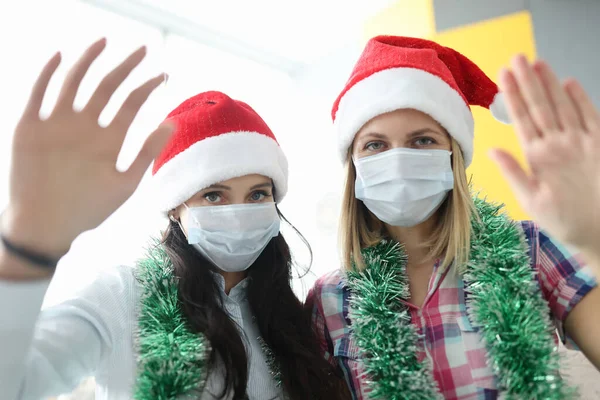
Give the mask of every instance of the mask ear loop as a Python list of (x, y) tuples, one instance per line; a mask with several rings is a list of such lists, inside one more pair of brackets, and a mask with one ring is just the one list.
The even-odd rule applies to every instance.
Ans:
[[(176, 219), (171, 213), (169, 216), (169, 218), (170, 220), (178, 224), (182, 232), (188, 241), (189, 241), (189, 239), (185, 230), (183, 227), (183, 226), (180, 219)], [(184, 202), (183, 204), (186, 209), (190, 212), (190, 209), (186, 203)], [(197, 224), (198, 224), (197, 220), (192, 216), (192, 217)]]

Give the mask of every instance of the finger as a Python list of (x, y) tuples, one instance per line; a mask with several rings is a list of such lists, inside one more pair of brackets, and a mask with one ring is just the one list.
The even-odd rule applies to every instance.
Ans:
[(558, 129), (558, 124), (549, 100), (547, 95), (537, 75), (531, 67), (525, 57), (522, 55), (514, 58), (512, 64), (515, 77), (521, 92), (529, 110), (529, 112), (540, 133), (542, 133)]
[(146, 54), (146, 47), (144, 46), (134, 52), (129, 56), (118, 66), (107, 75), (104, 78), (92, 96), (84, 111), (99, 116), (116, 90), (130, 74), (133, 69), (140, 64)]
[(137, 185), (153, 160), (154, 160), (164, 147), (170, 138), (175, 128), (175, 124), (167, 122), (160, 125), (146, 140), (138, 155), (130, 167), (125, 173), (128, 179), (134, 181)]
[(45, 65), (37, 79), (34, 85), (29, 99), (24, 112), (24, 117), (31, 118), (39, 118), (40, 109), (50, 80), (59, 65), (61, 61), (61, 53), (56, 53)]
[(490, 153), (490, 157), (494, 160), (500, 169), (502, 174), (507, 180), (512, 189), (519, 200), (524, 205), (529, 197), (530, 193), (534, 192), (535, 186), (533, 179), (527, 175), (527, 174), (521, 166), (512, 155), (505, 151), (500, 149), (493, 149)]
[(552, 69), (544, 62), (539, 61), (533, 66), (551, 100), (552, 107), (557, 117), (559, 127), (566, 131), (575, 132), (579, 131), (582, 127), (574, 103), (566, 93)]
[(72, 109), (75, 98), (81, 82), (95, 59), (99, 56), (106, 46), (106, 39), (104, 38), (91, 45), (84, 53), (70, 71), (60, 92), (57, 104), (57, 109)]
[(502, 93), (504, 93), (507, 109), (520, 141), (523, 146), (533, 139), (540, 136), (531, 117), (526, 103), (522, 95), (513, 73), (507, 70), (503, 70), (500, 74), (499, 85)]
[(579, 116), (580, 116), (584, 129), (588, 132), (595, 132), (600, 135), (600, 113), (581, 85), (575, 80), (568, 80), (564, 85), (568, 95), (570, 96), (576, 107)]
[(160, 75), (148, 81), (130, 93), (108, 128), (113, 129), (119, 132), (124, 136), (142, 106), (146, 101), (151, 93), (165, 80), (165, 74), (160, 74)]

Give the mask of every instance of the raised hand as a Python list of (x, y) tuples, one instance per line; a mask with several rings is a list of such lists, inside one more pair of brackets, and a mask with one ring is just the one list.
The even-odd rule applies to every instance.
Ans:
[(68, 250), (73, 240), (82, 232), (97, 227), (133, 194), (148, 167), (170, 136), (173, 127), (162, 124), (149, 136), (131, 167), (125, 173), (116, 170), (116, 161), (127, 132), (134, 118), (151, 93), (164, 79), (163, 74), (147, 81), (130, 94), (108, 127), (100, 127), (98, 117), (115, 91), (130, 73), (145, 58), (146, 48), (140, 48), (104, 77), (87, 105), (80, 111), (74, 111), (73, 103), (81, 82), (93, 62), (105, 48), (106, 42), (103, 38), (89, 47), (70, 71), (64, 83), (54, 110), (46, 120), (39, 117), (40, 107), (49, 82), (60, 62), (60, 53), (51, 58), (39, 76), (23, 115), (16, 129), (13, 143), (8, 207), (2, 216), (2, 233), (13, 242), (47, 256), (60, 257)]
[(524, 209), (549, 233), (564, 243), (575, 246), (581, 251), (591, 251), (600, 244), (600, 114), (577, 81), (569, 80), (562, 86), (552, 71), (543, 61), (530, 65), (522, 55), (513, 60), (512, 71), (505, 70), (501, 73), (500, 86), (505, 95), (509, 112), (529, 166), (529, 171), (525, 171), (510, 154), (501, 150), (493, 150), (492, 157), (496, 160)]

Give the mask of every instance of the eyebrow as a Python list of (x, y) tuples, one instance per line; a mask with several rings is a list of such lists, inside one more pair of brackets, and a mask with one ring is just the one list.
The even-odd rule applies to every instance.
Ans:
[[(215, 184), (210, 186), (203, 190), (204, 191), (219, 189), (222, 190), (231, 190), (231, 187), (221, 184)], [(250, 188), (250, 190), (255, 190), (261, 188), (265, 188), (269, 187), (269, 188), (273, 187), (271, 182), (263, 182), (265, 183), (257, 184)]]
[(374, 132), (369, 132), (361, 137), (361, 139), (369, 138), (369, 137), (381, 139), (385, 139), (386, 137), (386, 135), (380, 133)]
[(250, 190), (254, 190), (262, 188), (272, 188), (273, 185), (272, 182), (265, 182), (260, 184), (254, 185), (254, 186), (250, 188)]
[(219, 189), (222, 190), (231, 190), (231, 187), (225, 185), (219, 184), (214, 184), (204, 189), (203, 191)]
[(439, 132), (430, 128), (425, 128), (423, 129), (422, 129), (409, 133), (408, 137), (411, 138), (415, 138), (413, 137), (419, 136), (425, 133), (432, 133), (437, 135), (441, 135), (443, 134)]
[[(425, 133), (431, 133), (436, 134), (442, 136), (442, 133), (439, 132), (430, 128), (424, 128), (412, 132), (408, 134), (408, 138), (411, 139), (415, 137), (419, 136)], [(387, 139), (386, 135), (376, 132), (369, 132), (361, 137), (361, 140), (367, 138)]]

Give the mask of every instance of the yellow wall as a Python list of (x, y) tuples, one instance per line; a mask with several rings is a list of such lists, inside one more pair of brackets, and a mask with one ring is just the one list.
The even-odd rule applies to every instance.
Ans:
[[(433, 40), (441, 44), (455, 49), (473, 60), (485, 72), (494, 80), (502, 67), (508, 65), (511, 57), (518, 53), (523, 53), (531, 59), (535, 58), (535, 47), (531, 17), (528, 12), (521, 12), (438, 33), (436, 34), (432, 0), (399, 0), (395, 5), (375, 16), (365, 26), (365, 39), (380, 34), (389, 34), (421, 37)], [(510, 150), (523, 163), (523, 158), (516, 136), (512, 128), (495, 121), (488, 110), (473, 106), (475, 122), (475, 155), (473, 163), (468, 170), (468, 174), (472, 176), (475, 189), (480, 189), (492, 200), (505, 203), (509, 214), (515, 219), (525, 219), (529, 218), (517, 202), (511, 190), (495, 165), (487, 156), (488, 150), (493, 147), (499, 147)]]
[(374, 36), (381, 35), (392, 35), (428, 38), (435, 34), (435, 20), (433, 8), (433, 0), (398, 0), (388, 8), (373, 16), (369, 20), (365, 22), (364, 33), (365, 41)]

